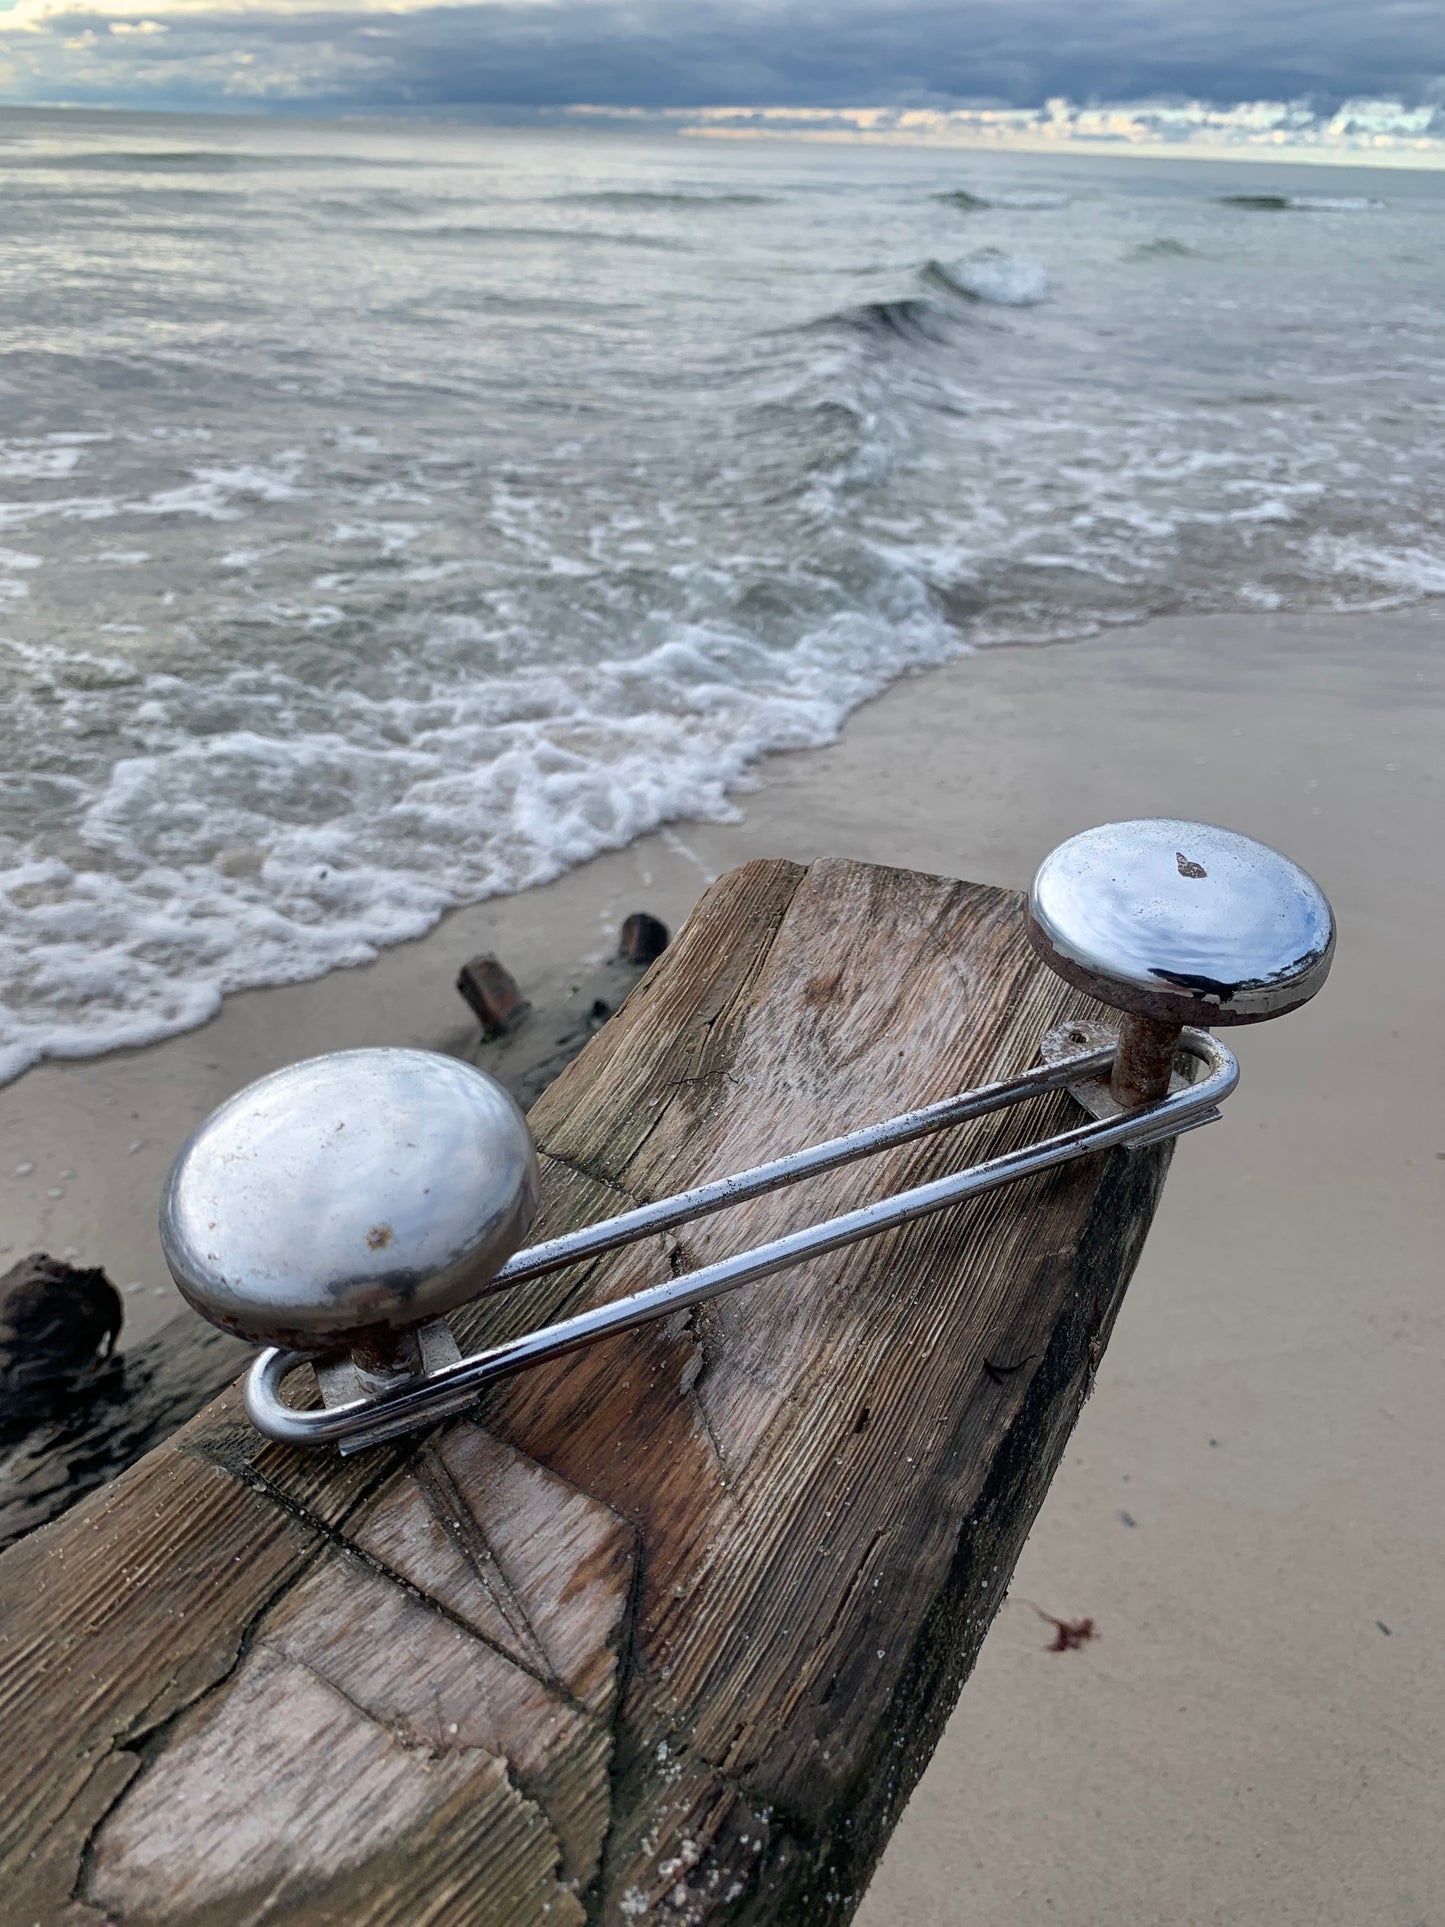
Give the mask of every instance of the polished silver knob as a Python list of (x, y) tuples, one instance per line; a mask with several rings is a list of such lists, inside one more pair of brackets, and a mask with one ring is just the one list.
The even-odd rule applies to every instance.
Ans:
[(348, 1351), (372, 1377), (417, 1368), (414, 1332), (479, 1293), (527, 1236), (538, 1204), (539, 1172), (530, 1133), (517, 1104), (496, 1080), (462, 1062), (427, 1051), (377, 1048), (339, 1052), (294, 1064), (249, 1086), (220, 1107), (188, 1140), (171, 1169), (161, 1201), (161, 1239), (167, 1263), (183, 1296), (207, 1320), (248, 1340), (325, 1355)]
[(1295, 1009), (1315, 995), (1328, 975), (1335, 943), (1335, 921), (1328, 901), (1308, 873), (1268, 845), (1219, 827), (1172, 819), (1146, 819), (1106, 824), (1069, 839), (1043, 860), (1030, 889), (1026, 929), (1037, 952), (1064, 980), (1126, 1014), (1111, 1084), (1116, 1101), (1127, 1106), (1159, 1098), (1167, 1089), (1181, 1026), (1208, 1028), (1262, 1021)]

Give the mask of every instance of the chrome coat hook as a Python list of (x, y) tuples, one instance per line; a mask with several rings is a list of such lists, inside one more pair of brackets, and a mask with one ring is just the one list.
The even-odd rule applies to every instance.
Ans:
[[(1116, 1145), (1143, 1145), (1212, 1122), (1239, 1077), (1234, 1055), (1204, 1028), (1261, 1021), (1300, 1006), (1324, 984), (1333, 954), (1335, 921), (1326, 898), (1303, 871), (1266, 845), (1218, 828), (1161, 818), (1107, 825), (1071, 839), (1044, 860), (1029, 895), (1028, 933), (1039, 954), (1063, 979), (1124, 1014), (1119, 1033), (1087, 1022), (1059, 1027), (1042, 1039), (1043, 1064), (1018, 1077), (968, 1091), (524, 1249), (538, 1202), (538, 1164), (526, 1123), (509, 1094), (487, 1074), (445, 1056), (400, 1048), (345, 1051), (299, 1063), (258, 1081), (222, 1105), (181, 1149), (164, 1188), (160, 1229), (167, 1262), (185, 1299), (213, 1324), (267, 1346), (247, 1377), (246, 1412), (261, 1432), (283, 1443), (360, 1450), (467, 1408), (491, 1381), (718, 1295), (1016, 1179)], [(461, 1304), (876, 1153), (1066, 1087), (1091, 1121), (464, 1357), (445, 1318)], [(306, 1361), (314, 1365), (325, 1409), (295, 1410), (280, 1395), (286, 1375)], [(1191, 1082), (1175, 1073), (1180, 1054), (1203, 1072)]]

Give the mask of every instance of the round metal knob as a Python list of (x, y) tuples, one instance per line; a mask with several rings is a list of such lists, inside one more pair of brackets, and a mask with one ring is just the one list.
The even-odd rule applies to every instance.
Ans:
[(529, 1231), (538, 1199), (538, 1163), (525, 1120), (509, 1093), (490, 1076), (451, 1058), (417, 1050), (361, 1048), (302, 1061), (262, 1079), (225, 1102), (191, 1137), (173, 1164), (162, 1199), (161, 1234), (166, 1261), (185, 1299), (210, 1322), (249, 1340), (318, 1353), (346, 1351), (385, 1359), (389, 1342), (474, 1297), (515, 1251)]
[(1295, 1009), (1315, 995), (1328, 975), (1336, 939), (1333, 912), (1322, 891), (1302, 869), (1266, 844), (1222, 828), (1173, 819), (1145, 819), (1103, 825), (1066, 841), (1042, 862), (1030, 891), (1027, 926), (1034, 948), (1062, 978), (1104, 1003), (1130, 1014), (1119, 1059), (1151, 1038), (1156, 1071), (1116, 1072), (1113, 1089), (1122, 1103), (1164, 1094), (1180, 1025), (1211, 1027), (1259, 1022)]

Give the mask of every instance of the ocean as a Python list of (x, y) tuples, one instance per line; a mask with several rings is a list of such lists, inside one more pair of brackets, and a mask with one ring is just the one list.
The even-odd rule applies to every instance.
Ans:
[(424, 931), (450, 906), (528, 887), (676, 816), (727, 814), (763, 753), (830, 741), (850, 711), (897, 676), (984, 646), (1066, 641), (1163, 614), (1390, 607), (1445, 591), (1445, 174), (1113, 157), (979, 153), (508, 130), (0, 110), (0, 1079), (39, 1059), (145, 1042), (204, 1021), (228, 989), (312, 977)]

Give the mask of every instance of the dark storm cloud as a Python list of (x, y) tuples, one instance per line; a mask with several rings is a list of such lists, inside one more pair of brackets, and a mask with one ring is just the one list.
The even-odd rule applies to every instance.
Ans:
[[(1222, 102), (1308, 97), (1320, 110), (1352, 97), (1376, 95), (1411, 101), (1438, 96), (1445, 67), (1445, 28), (1440, 0), (1271, 0), (1102, 0), (961, 0), (955, 4), (888, 4), (888, 0), (783, 0), (748, 6), (657, 0), (568, 0), (378, 12), (161, 12), (165, 32), (116, 34), (114, 16), (62, 10), (50, 0), (40, 32), (70, 54), (71, 95), (107, 87), (179, 99), (219, 91), (273, 98), (343, 97), (379, 108), (497, 105), (531, 110), (577, 103), (668, 109), (727, 102), (797, 106), (892, 102), (1038, 104), (1049, 98), (1129, 100), (1169, 95)], [(5, 49), (14, 59), (41, 53), (32, 35), (12, 34)], [(237, 59), (256, 73), (225, 80)]]
[(1360, 94), (1415, 95), (1425, 77), (1445, 71), (1445, 12), (1437, 0), (1391, 0), (1371, 7), (1334, 0), (1290, 0), (1261, 7), (1246, 0), (1105, 0), (985, 0), (953, 5), (797, 4), (754, 8), (667, 2), (642, 6), (519, 7), (428, 17), (425, 32), (409, 31), (411, 78), (431, 90), (460, 89), (459, 97), (540, 105), (589, 100), (618, 105), (693, 106), (729, 100), (782, 105), (831, 105), (908, 98), (1038, 105), (1051, 96), (1129, 100), (1166, 92), (1222, 101), (1316, 95), (1329, 104)]

